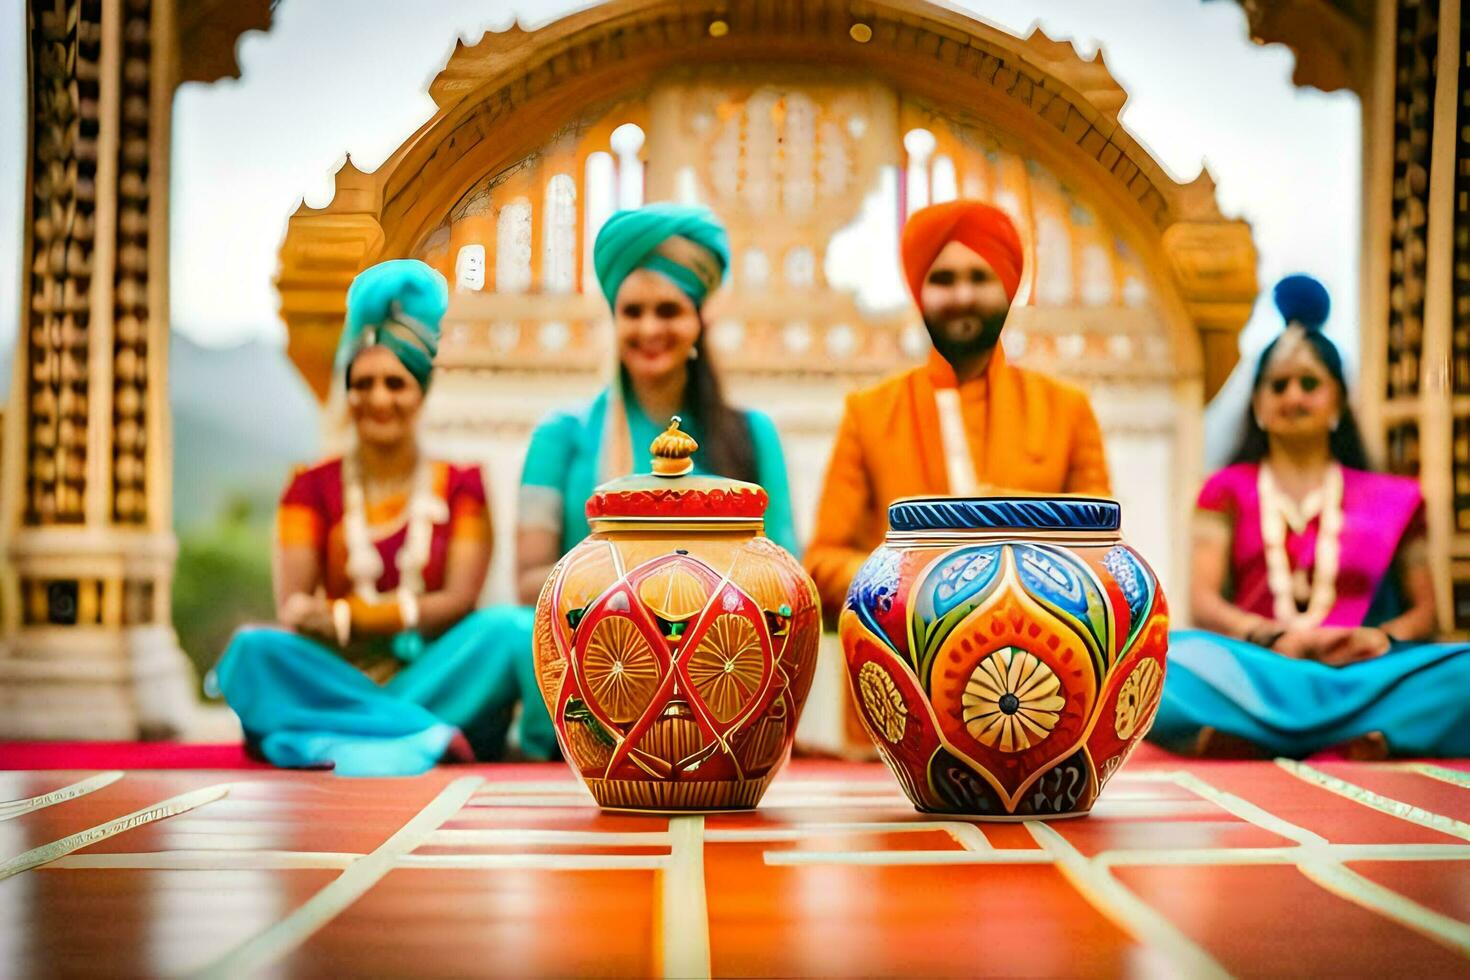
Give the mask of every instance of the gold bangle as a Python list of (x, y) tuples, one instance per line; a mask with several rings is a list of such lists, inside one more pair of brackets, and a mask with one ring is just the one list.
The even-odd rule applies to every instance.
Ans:
[(346, 648), (350, 640), (351, 634), (351, 607), (348, 600), (340, 598), (332, 602), (332, 617), (336, 637), (339, 647)]

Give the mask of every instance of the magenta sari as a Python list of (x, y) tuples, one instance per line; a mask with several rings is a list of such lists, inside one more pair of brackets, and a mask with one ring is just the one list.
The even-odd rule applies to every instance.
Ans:
[[(1343, 467), (1343, 520), (1335, 603), (1322, 625), (1352, 627), (1373, 623), (1370, 614), (1383, 589), (1395, 587), (1388, 577), (1401, 543), (1424, 533), (1423, 499), (1416, 480)], [(1259, 464), (1235, 464), (1219, 471), (1206, 482), (1197, 499), (1198, 510), (1227, 516), (1233, 528), (1231, 559), (1232, 602), (1241, 609), (1269, 618), (1274, 616), (1272, 595), (1268, 586), (1264, 544), (1261, 533), (1261, 504), (1258, 491)], [(1313, 570), (1320, 518), (1314, 518), (1301, 533), (1287, 531), (1286, 549), (1292, 570)]]

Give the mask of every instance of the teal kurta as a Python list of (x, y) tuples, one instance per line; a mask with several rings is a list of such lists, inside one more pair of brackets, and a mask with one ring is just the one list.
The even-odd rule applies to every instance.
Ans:
[(440, 760), (461, 733), (481, 758), (495, 757), (517, 700), (524, 702), (518, 731), (523, 750), (532, 758), (551, 758), (555, 751), (554, 735), (536, 683), (530, 652), (532, 613), (529, 608), (504, 606), (477, 610), (427, 644), (421, 656), (380, 686), (328, 647), (308, 637), (276, 627), (252, 627), (239, 630), (205, 684), (224, 696), (239, 717), (247, 738), (270, 762), (283, 767), (331, 768), (343, 776), (407, 776), (424, 772)]
[[(559, 528), (563, 555), (591, 532), (585, 514), (585, 503), (601, 480), (602, 442), (611, 392), (605, 389), (589, 404), (577, 410), (558, 410), (542, 421), (531, 437), (521, 481), (521, 524)], [(765, 535), (792, 553), (798, 553), (784, 456), (775, 424), (762, 411), (744, 410), (751, 432), (759, 484), (767, 491), (769, 502), (765, 518)], [(651, 473), (651, 458), (646, 449), (668, 424), (651, 421), (631, 396), (623, 398), (632, 447), (635, 473)], [(703, 441), (703, 428), (700, 420), (687, 411), (681, 415), (681, 427), (698, 441)], [(708, 474), (698, 453), (694, 459), (696, 473)]]

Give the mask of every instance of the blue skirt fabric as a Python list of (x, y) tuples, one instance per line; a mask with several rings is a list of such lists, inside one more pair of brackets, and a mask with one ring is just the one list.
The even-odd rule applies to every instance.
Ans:
[(240, 718), (245, 734), (271, 763), (285, 767), (329, 768), (348, 776), (394, 776), (424, 773), (443, 757), (454, 737), (462, 732), (481, 755), (493, 755), (517, 700), (523, 704), (518, 729), (522, 750), (532, 758), (551, 758), (556, 750), (555, 735), (536, 682), (531, 653), (533, 611), (528, 607), (505, 606), (478, 610), (426, 645), (422, 655), (380, 686), (323, 644), (294, 632), (274, 627), (243, 628), (236, 634), (212, 673), (213, 684)]
[(1299, 758), (1370, 733), (1381, 733), (1395, 755), (1453, 757), (1470, 756), (1470, 646), (1455, 644), (1400, 644), (1381, 657), (1339, 668), (1283, 656), (1252, 644), (1200, 630), (1171, 632), (1166, 677), (1161, 704), (1148, 739), (1174, 751), (1191, 752), (1203, 726), (1243, 738), (1276, 755)]

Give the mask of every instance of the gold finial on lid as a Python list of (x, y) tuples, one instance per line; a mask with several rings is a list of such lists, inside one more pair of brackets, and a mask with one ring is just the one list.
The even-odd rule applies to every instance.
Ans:
[(649, 450), (653, 454), (652, 471), (654, 475), (664, 477), (676, 477), (688, 474), (693, 468), (692, 456), (698, 449), (698, 444), (694, 438), (680, 429), (681, 418), (675, 414), (671, 420), (669, 427), (653, 440)]

